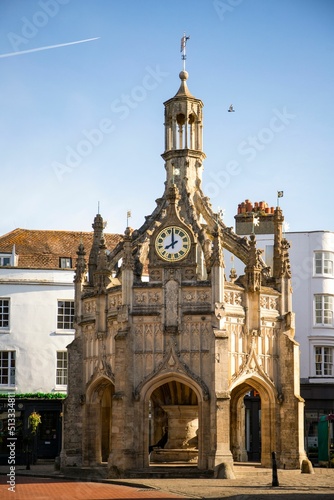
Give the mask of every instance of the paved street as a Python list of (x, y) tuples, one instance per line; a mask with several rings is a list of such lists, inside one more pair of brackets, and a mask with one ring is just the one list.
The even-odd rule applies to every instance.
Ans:
[(100, 483), (92, 482), (70, 481), (64, 479), (59, 472), (55, 471), (52, 465), (41, 464), (32, 466), (30, 471), (26, 471), (24, 466), (17, 466), (17, 472), (15, 493), (8, 491), (7, 479), (6, 474), (9, 470), (4, 466), (0, 466), (0, 498), (4, 500), (10, 499), (21, 500), (31, 499), (36, 500), (92, 500), (115, 499), (173, 499), (177, 498), (190, 499), (198, 498), (203, 499), (263, 500), (270, 498), (281, 500), (334, 500), (334, 469), (316, 468), (314, 475), (302, 474), (298, 471), (278, 470), (279, 487), (272, 487), (272, 473), (270, 469), (265, 469), (252, 465), (241, 465), (235, 466), (236, 479), (232, 480), (198, 479), (138, 479), (117, 481), (107, 480)]
[(112, 484), (85, 482), (68, 481), (59, 479), (54, 479), (19, 476), (16, 483), (15, 493), (8, 490), (8, 485), (2, 484), (7, 480), (2, 475), (0, 481), (0, 498), (3, 500), (11, 499), (20, 500), (25, 500), (29, 499), (36, 500), (91, 500), (114, 499), (153, 499), (170, 500), (178, 498), (185, 498), (168, 492), (164, 492), (150, 488), (142, 488)]

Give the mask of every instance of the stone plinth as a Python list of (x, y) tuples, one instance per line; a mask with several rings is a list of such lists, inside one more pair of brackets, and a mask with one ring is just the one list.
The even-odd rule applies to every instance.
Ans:
[(198, 456), (198, 449), (163, 449), (155, 448), (152, 452), (150, 456), (150, 462), (159, 463), (184, 462), (197, 462)]
[(162, 407), (168, 416), (168, 441), (163, 449), (156, 449), (151, 453), (151, 462), (172, 462), (183, 461), (187, 462), (197, 460), (198, 452), (197, 448), (198, 444), (198, 439), (197, 435), (198, 427), (198, 405), (166, 405)]
[(198, 415), (198, 405), (166, 405), (161, 407), (168, 414), (168, 440), (164, 448), (165, 449), (187, 449), (191, 448), (193, 449), (197, 448)]

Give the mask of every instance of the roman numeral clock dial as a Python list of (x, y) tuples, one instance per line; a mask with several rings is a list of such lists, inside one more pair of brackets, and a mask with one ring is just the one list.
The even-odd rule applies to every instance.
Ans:
[(187, 255), (190, 249), (191, 245), (189, 234), (183, 229), (177, 226), (169, 226), (160, 231), (155, 241), (155, 248), (158, 255), (163, 259), (170, 262), (180, 261), (182, 259)]

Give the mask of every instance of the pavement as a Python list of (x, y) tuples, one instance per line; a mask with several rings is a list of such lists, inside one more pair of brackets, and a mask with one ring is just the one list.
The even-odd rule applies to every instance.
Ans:
[(185, 500), (198, 499), (265, 500), (272, 498), (278, 500), (334, 500), (334, 468), (314, 468), (314, 474), (303, 474), (298, 470), (277, 470), (279, 486), (272, 486), (272, 470), (261, 467), (257, 464), (238, 464), (234, 466), (235, 479), (206, 479), (202, 478), (180, 479), (140, 479), (102, 480), (98, 482), (73, 480), (64, 477), (60, 472), (56, 470), (53, 463), (43, 463), (34, 465), (27, 471), (24, 465), (15, 467), (15, 490), (9, 491), (9, 466), (0, 466), (0, 499), (5, 500), (11, 499), (16, 500), (91, 500), (114, 499), (159, 499), (164, 500), (181, 499)]

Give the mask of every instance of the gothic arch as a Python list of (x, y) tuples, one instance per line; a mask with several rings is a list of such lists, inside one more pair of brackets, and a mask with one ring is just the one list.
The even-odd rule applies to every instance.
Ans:
[(101, 391), (103, 392), (105, 388), (111, 385), (112, 387), (114, 386), (114, 382), (110, 378), (103, 375), (98, 374), (89, 384), (86, 390), (86, 403), (94, 403), (100, 399), (101, 395)]
[(169, 372), (168, 374), (164, 373), (161, 373), (145, 383), (142, 387), (140, 393), (140, 398), (146, 401), (150, 398), (155, 389), (165, 383), (176, 381), (188, 386), (193, 390), (197, 397), (198, 401), (206, 400), (206, 395), (201, 385), (190, 377), (185, 375), (178, 372)]
[(108, 461), (108, 457), (111, 450), (111, 434), (112, 412), (112, 398), (115, 391), (113, 382), (107, 376), (98, 376), (88, 387), (86, 392), (85, 415), (85, 421), (83, 437), (84, 458), (86, 463), (90, 465), (95, 465)]
[(174, 393), (175, 397), (172, 396), (172, 403), (178, 405), (182, 408), (182, 403), (186, 403), (188, 407), (192, 405), (197, 408), (198, 424), (198, 468), (205, 468), (204, 461), (204, 447), (208, 445), (208, 440), (206, 436), (207, 429), (209, 428), (209, 402), (205, 392), (200, 384), (184, 374), (177, 372), (171, 372), (160, 374), (146, 382), (141, 388), (138, 399), (139, 404), (143, 410), (141, 413), (143, 417), (142, 427), (140, 435), (143, 437), (141, 445), (143, 452), (143, 466), (149, 466), (149, 458), (147, 450), (149, 449), (149, 421), (150, 403), (152, 396), (154, 397), (154, 392), (163, 386), (170, 384), (175, 384)]
[(256, 374), (254, 374), (240, 381), (235, 383), (231, 390), (231, 402), (230, 406), (231, 416), (231, 423), (230, 434), (231, 450), (235, 460), (240, 461), (245, 460), (244, 423), (245, 425), (244, 414), (244, 405), (243, 400), (246, 393), (253, 389), (257, 391), (261, 399), (261, 465), (267, 467), (271, 467), (271, 453), (276, 450), (276, 426), (275, 428), (277, 405), (277, 392), (274, 385), (263, 379)]

